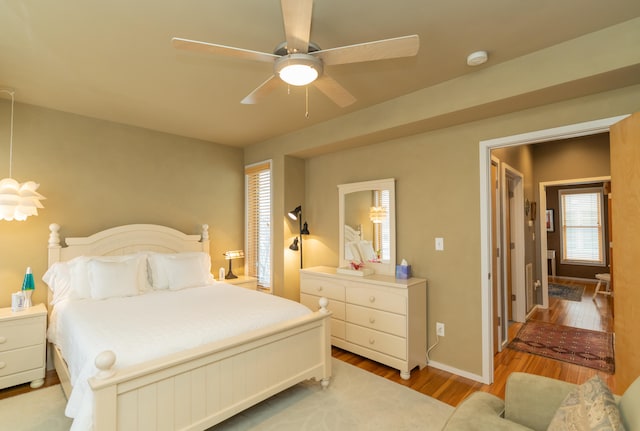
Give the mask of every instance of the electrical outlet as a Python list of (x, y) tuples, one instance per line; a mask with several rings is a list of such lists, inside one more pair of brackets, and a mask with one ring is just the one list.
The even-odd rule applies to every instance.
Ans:
[(444, 240), (442, 237), (439, 237), (435, 238), (435, 250), (438, 251), (443, 251), (444, 249)]
[(436, 322), (436, 332), (438, 336), (444, 337), (445, 335), (445, 324), (440, 322)]

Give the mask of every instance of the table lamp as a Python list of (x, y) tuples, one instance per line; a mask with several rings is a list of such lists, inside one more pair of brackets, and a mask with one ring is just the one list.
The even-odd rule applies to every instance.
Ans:
[(232, 272), (232, 261), (233, 259), (244, 258), (244, 251), (242, 250), (230, 250), (232, 251), (227, 251), (223, 254), (226, 260), (229, 260), (229, 268), (228, 272), (225, 277), (225, 279), (234, 279), (238, 277)]
[(24, 295), (25, 300), (24, 301), (24, 308), (28, 308), (32, 306), (32, 302), (31, 298), (34, 288), (35, 290), (35, 285), (31, 267), (27, 267), (22, 286), (22, 291)]

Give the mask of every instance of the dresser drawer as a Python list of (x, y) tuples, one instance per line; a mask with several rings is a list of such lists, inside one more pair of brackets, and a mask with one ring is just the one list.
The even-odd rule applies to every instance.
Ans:
[(357, 345), (389, 355), (402, 360), (407, 360), (407, 343), (405, 338), (395, 336), (359, 326), (347, 322), (346, 327), (346, 340)]
[[(332, 318), (336, 319), (345, 320), (345, 303), (341, 301), (329, 299), (327, 309), (333, 313)], [(312, 310), (316, 311), (320, 308), (318, 303), (320, 296), (305, 294), (307, 293), (300, 293), (300, 303), (306, 306)]]
[(302, 275), (301, 278), (300, 288), (302, 293), (320, 296), (340, 301), (345, 301), (345, 289), (344, 285), (326, 278), (319, 278), (309, 277)]
[(0, 353), (0, 377), (24, 371), (44, 367), (44, 354), (45, 345), (42, 343), (39, 345), (32, 346), (13, 350)]
[(43, 343), (45, 327), (45, 316), (39, 317), (32, 317), (25, 319), (15, 320), (0, 322), (0, 352), (11, 350), (19, 348)]
[(331, 321), (331, 336), (334, 337), (344, 340), (346, 339), (346, 326), (345, 321), (332, 318)]
[(356, 286), (347, 288), (346, 295), (346, 302), (363, 306), (396, 313), (406, 315), (407, 311), (407, 301), (405, 296), (384, 290), (376, 289), (368, 287), (359, 287)]
[(406, 337), (406, 316), (365, 307), (350, 304), (346, 304), (346, 320), (351, 323), (402, 337)]

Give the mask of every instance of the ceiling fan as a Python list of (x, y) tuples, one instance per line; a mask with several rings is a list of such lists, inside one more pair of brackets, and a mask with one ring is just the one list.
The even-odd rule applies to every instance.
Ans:
[(280, 79), (289, 85), (304, 86), (313, 83), (317, 88), (335, 103), (341, 107), (349, 106), (356, 101), (355, 97), (341, 85), (324, 72), (324, 65), (334, 65), (413, 56), (417, 54), (419, 47), (419, 36), (413, 35), (376, 41), (322, 50), (310, 40), (310, 35), (313, 0), (281, 0), (286, 40), (276, 47), (273, 53), (268, 53), (232, 47), (211, 43), (174, 37), (171, 42), (175, 48), (199, 52), (218, 54), (273, 64), (275, 73), (242, 100), (242, 104), (256, 104), (280, 85)]

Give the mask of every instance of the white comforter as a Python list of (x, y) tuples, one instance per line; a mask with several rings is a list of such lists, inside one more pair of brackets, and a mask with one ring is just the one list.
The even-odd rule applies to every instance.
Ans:
[(62, 302), (56, 305), (53, 311), (48, 334), (49, 340), (59, 346), (69, 367), (71, 382), (74, 387), (64, 414), (75, 419), (71, 430), (88, 430), (92, 428), (92, 412), (93, 398), (87, 380), (98, 372), (94, 364), (95, 355), (107, 349), (116, 353), (116, 370), (137, 363), (232, 336), (310, 313), (309, 309), (299, 304), (282, 298), (221, 283), (215, 283), (211, 285), (175, 291), (162, 290), (131, 297), (122, 297), (99, 300), (88, 299)]

